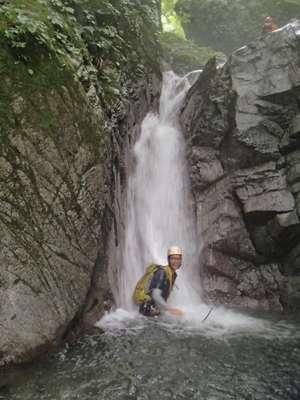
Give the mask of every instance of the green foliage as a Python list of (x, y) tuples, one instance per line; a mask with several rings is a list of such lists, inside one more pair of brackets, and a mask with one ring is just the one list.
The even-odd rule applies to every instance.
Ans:
[(216, 56), (225, 58), (225, 54), (213, 51), (211, 48), (205, 47), (200, 47), (196, 45), (193, 41), (185, 39), (179, 36), (172, 32), (165, 32), (160, 35), (160, 41), (163, 46), (165, 50), (165, 57), (169, 62), (176, 73), (180, 75), (185, 74), (193, 70), (202, 69), (210, 58)]
[[(128, 68), (135, 71), (135, 66), (142, 65), (142, 74), (144, 67), (159, 71), (159, 52), (158, 33), (161, 27), (158, 10), (151, 0), (10, 0), (0, 6), (0, 45), (14, 60), (15, 71), (24, 70), (23, 78), (32, 84), (41, 78), (40, 71), (46, 65), (57, 62), (62, 75), (71, 70), (82, 85), (82, 90), (89, 90), (91, 83), (96, 84), (100, 101), (104, 108), (112, 109), (119, 99), (120, 87), (120, 78)], [(131, 78), (135, 80), (135, 72)], [(74, 69), (78, 70), (78, 76)]]
[[(278, 27), (284, 26), (291, 18), (295, 18), (300, 12), (300, 0), (252, 0), (248, 1), (244, 0), (178, 0), (175, 6), (175, 10), (178, 15), (182, 17), (181, 21), (188, 38), (193, 38), (199, 46), (211, 47), (218, 51), (222, 51), (229, 55), (234, 50), (247, 44), (260, 36), (264, 20), (269, 15), (273, 17)], [(188, 14), (189, 18), (185, 19)]]
[[(21, 48), (25, 48), (27, 43), (25, 40), (26, 35), (30, 34), (36, 38), (39, 43), (45, 42), (47, 37), (46, 32), (46, 27), (44, 23), (26, 15), (26, 11), (24, 9), (16, 8), (12, 8), (11, 5), (4, 5), (0, 7), (0, 11), (4, 20), (2, 20), (2, 27), (7, 24), (7, 27), (4, 31), (4, 35), (10, 42), (13, 47)], [(4, 22), (5, 20), (6, 24)]]
[(185, 35), (181, 25), (181, 22), (183, 18), (183, 16), (179, 16), (174, 12), (174, 8), (176, 3), (178, 0), (162, 0), (161, 4), (161, 8), (163, 31), (166, 32), (172, 32), (185, 39)]
[(58, 0), (15, 0), (0, 6), (0, 31), (7, 40), (7, 44), (17, 51), (17, 56), (24, 61), (29, 62), (38, 56), (36, 50), (42, 51), (41, 44), (44, 48), (44, 52), (51, 58), (54, 54), (62, 58), (69, 54), (73, 56), (77, 56), (85, 51), (80, 34), (80, 27), (74, 16), (74, 9), (64, 4)]

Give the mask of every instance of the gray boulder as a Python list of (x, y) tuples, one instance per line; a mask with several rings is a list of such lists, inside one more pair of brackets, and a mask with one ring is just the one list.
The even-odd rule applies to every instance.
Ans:
[(300, 268), (300, 230), (299, 215), (300, 170), (299, 166), (300, 132), (299, 116), (300, 72), (297, 67), (300, 61), (300, 23), (296, 20), (277, 32), (265, 36), (234, 52), (223, 66), (218, 66), (215, 59), (210, 60), (198, 80), (190, 90), (181, 113), (181, 125), (188, 144), (187, 155), (190, 177), (197, 215), (198, 240), (203, 249), (200, 261), (203, 268), (205, 290), (216, 304), (225, 304), (231, 307), (246, 309), (264, 310), (299, 309), (299, 304), (297, 292)]

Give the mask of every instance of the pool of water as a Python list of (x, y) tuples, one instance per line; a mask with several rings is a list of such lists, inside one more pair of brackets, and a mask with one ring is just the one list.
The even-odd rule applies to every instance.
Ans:
[(64, 344), (60, 350), (47, 358), (27, 365), (0, 369), (0, 399), (12, 400), (16, 399), (31, 400), (53, 399), (58, 400), (66, 399), (99, 400), (131, 399), (142, 400), (173, 399), (237, 400), (300, 399), (300, 348), (299, 321), (293, 323), (282, 321), (273, 322), (226, 312), (221, 310), (213, 311), (203, 323), (203, 315), (194, 312), (180, 321), (173, 317), (165, 317), (156, 321), (120, 309), (100, 320), (99, 326), (106, 331), (99, 330), (94, 334), (68, 344)]

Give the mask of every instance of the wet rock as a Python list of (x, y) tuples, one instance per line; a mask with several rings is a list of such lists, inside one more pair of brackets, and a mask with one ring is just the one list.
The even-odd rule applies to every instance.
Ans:
[[(192, 183), (197, 213), (198, 240), (203, 247), (201, 261), (204, 271), (204, 285), (210, 296), (216, 303), (234, 307), (277, 310), (292, 308), (293, 299), (298, 302), (297, 285), (292, 284), (293, 279), (299, 275), (299, 247), (300, 243), (299, 214), (300, 172), (299, 165), (299, 82), (293, 67), (299, 62), (299, 21), (295, 21), (280, 31), (282, 41), (278, 41), (276, 35), (268, 35), (234, 52), (223, 66), (218, 66), (211, 60), (205, 67), (202, 74), (189, 92), (181, 114), (181, 125), (188, 144), (187, 150), (190, 178)], [(291, 60), (285, 56), (287, 51)]]
[(278, 243), (283, 246), (287, 248), (292, 247), (299, 242), (300, 232), (300, 226), (299, 219), (297, 215), (295, 210), (289, 213), (278, 214), (271, 220), (267, 224), (267, 229), (271, 237)]
[(297, 244), (293, 249), (286, 254), (283, 260), (281, 265), (281, 269), (283, 274), (289, 276), (295, 276), (299, 275), (300, 271), (300, 244)]
[(297, 276), (293, 276), (289, 277), (287, 282), (283, 287), (281, 291), (281, 299), (283, 306), (287, 309), (298, 312), (300, 311), (300, 279), (299, 275)]
[(200, 190), (205, 188), (210, 183), (218, 180), (223, 174), (223, 168), (220, 159), (220, 154), (214, 149), (210, 147), (201, 147), (196, 145), (191, 147), (188, 156), (190, 160), (190, 168), (192, 180), (192, 185), (195, 190)]
[(294, 206), (294, 197), (290, 192), (286, 191), (276, 191), (271, 192), (266, 192), (249, 198), (245, 201), (243, 201), (243, 209), (246, 214), (250, 213), (271, 211), (272, 212), (282, 212), (291, 211)]
[(267, 257), (278, 259), (282, 259), (282, 258), (287, 251), (275, 241), (270, 235), (265, 225), (261, 226), (255, 227), (251, 230), (251, 238), (258, 254), (261, 254)]
[(101, 9), (98, 9), (95, 13), (96, 20), (99, 27), (106, 26), (112, 26), (110, 25), (116, 26), (119, 18), (120, 12), (116, 9), (111, 5), (111, 4), (107, 3), (101, 5)]
[[(63, 42), (53, 41), (49, 50), (46, 43), (41, 44), (28, 34), (33, 41), (17, 53), (8, 38), (2, 48), (3, 58), (0, 64), (1, 71), (8, 71), (2, 86), (4, 96), (1, 105), (3, 111), (0, 117), (0, 226), (1, 233), (0, 258), (0, 363), (30, 361), (35, 357), (58, 346), (63, 337), (71, 330), (81, 333), (88, 329), (108, 310), (114, 306), (114, 278), (108, 278), (110, 263), (112, 276), (116, 275), (119, 263), (109, 259), (109, 248), (118, 255), (118, 243), (122, 238), (119, 211), (121, 196), (126, 184), (125, 165), (134, 139), (127, 133), (137, 136), (146, 111), (157, 110), (161, 83), (160, 52), (153, 40), (158, 30), (158, 3), (150, 1), (146, 9), (138, 2), (119, 1), (113, 5), (104, 0), (99, 2), (86, 1), (84, 7), (73, 1), (76, 24), (82, 24), (82, 36), (77, 32), (69, 19), (60, 26)], [(60, 12), (65, 13), (64, 5), (56, 3), (46, 7), (36, 7), (27, 12), (37, 20), (60, 19)], [(136, 11), (140, 6), (143, 10), (141, 15)], [(48, 33), (53, 36), (53, 25)]]

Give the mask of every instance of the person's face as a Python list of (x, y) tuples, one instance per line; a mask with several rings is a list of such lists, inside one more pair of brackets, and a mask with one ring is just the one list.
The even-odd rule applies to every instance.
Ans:
[(175, 272), (179, 267), (180, 269), (182, 259), (181, 256), (182, 255), (172, 255), (170, 256), (169, 257), (169, 265), (171, 268), (172, 272)]

